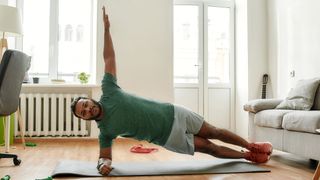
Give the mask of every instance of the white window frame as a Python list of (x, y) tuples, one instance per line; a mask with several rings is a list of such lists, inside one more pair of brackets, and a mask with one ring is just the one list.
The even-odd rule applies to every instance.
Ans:
[[(59, 28), (58, 24), (59, 22), (59, 0), (50, 0), (50, 12), (49, 21), (50, 19), (49, 27), (50, 31), (49, 44), (48, 70), (48, 74), (46, 73), (38, 73), (34, 72), (28, 74), (32, 76), (37, 75), (44, 76), (44, 81), (49, 83), (51, 79), (56, 79), (62, 76), (66, 76), (75, 77), (76, 74), (72, 73), (58, 73), (58, 58), (59, 48), (58, 44)], [(97, 5), (97, 0), (89, 0), (91, 3), (91, 20), (92, 18), (90, 29), (90, 38), (91, 40), (90, 45), (90, 49), (87, 50), (90, 51), (90, 71), (91, 77), (92, 82), (95, 82), (95, 61), (96, 57), (94, 52), (96, 48), (95, 40), (96, 32), (95, 34), (96, 27), (93, 26), (96, 22), (95, 12), (96, 12), (95, 8)], [(16, 7), (21, 10), (21, 14), (22, 16), (24, 11), (23, 6), (24, 0), (14, 0), (10, 0), (12, 4), (15, 1)], [(18, 38), (16, 41), (16, 48), (22, 50), (23, 50), (23, 38)], [(23, 16), (22, 19), (23, 22)]]

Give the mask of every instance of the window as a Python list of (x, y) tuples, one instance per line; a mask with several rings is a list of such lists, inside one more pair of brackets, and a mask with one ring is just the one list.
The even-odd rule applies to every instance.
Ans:
[(72, 41), (72, 34), (73, 32), (72, 27), (69, 23), (68, 25), (66, 25), (64, 34), (65, 36), (64, 42), (65, 41)]
[(17, 0), (17, 4), (21, 6), (23, 14), (23, 26), (24, 32), (22, 46), (23, 51), (32, 56), (31, 67), (28, 73), (32, 76), (38, 76), (43, 79), (50, 81), (50, 79), (63, 79), (69, 82), (75, 81), (76, 75), (80, 72), (84, 72), (92, 74), (93, 70), (93, 59), (92, 55), (93, 38), (93, 7), (94, 1), (90, 0), (29, 0), (25, 1), (21, 0)]
[(78, 25), (76, 30), (77, 34), (77, 40), (78, 42), (82, 42), (83, 40), (83, 34), (84, 36), (83, 32), (84, 28), (83, 25)]

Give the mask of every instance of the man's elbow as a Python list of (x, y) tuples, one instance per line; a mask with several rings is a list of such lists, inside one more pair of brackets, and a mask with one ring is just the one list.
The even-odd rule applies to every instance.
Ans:
[(106, 56), (108, 57), (104, 57), (104, 60), (106, 64), (114, 64), (115, 62), (115, 56)]

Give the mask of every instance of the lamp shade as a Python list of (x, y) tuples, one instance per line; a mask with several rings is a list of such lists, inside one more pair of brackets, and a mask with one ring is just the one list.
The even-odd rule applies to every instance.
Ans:
[(8, 36), (17, 36), (21, 34), (22, 34), (21, 19), (20, 13), (17, 8), (3, 5), (0, 5), (0, 36), (3, 32)]

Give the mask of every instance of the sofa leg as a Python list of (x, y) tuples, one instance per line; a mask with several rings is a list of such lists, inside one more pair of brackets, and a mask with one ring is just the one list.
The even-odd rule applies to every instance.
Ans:
[(320, 162), (319, 162), (316, 170), (313, 177), (313, 180), (319, 180), (320, 174)]

